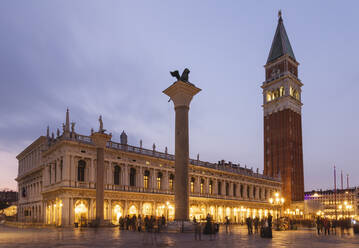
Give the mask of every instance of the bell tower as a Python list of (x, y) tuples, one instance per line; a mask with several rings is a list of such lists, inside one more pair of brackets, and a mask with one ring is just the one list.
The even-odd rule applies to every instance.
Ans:
[(301, 95), (301, 88), (303, 85), (298, 77), (298, 63), (296, 59), (284, 26), (280, 10), (277, 27), (269, 54), (265, 67), (265, 80), (262, 85), (263, 93), (264, 131), (264, 174), (270, 176), (280, 176), (283, 184), (282, 189), (282, 193), (285, 199), (285, 207), (297, 202), (304, 201), (303, 151), (302, 146), (302, 131), (301, 110), (302, 106)]

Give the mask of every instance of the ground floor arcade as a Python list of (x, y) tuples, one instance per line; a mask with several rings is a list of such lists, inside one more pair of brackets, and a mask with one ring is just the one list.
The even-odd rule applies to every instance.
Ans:
[[(89, 190), (81, 189), (79, 190), (63, 190), (52, 192), (48, 192), (44, 194), (44, 223), (52, 225), (63, 226), (70, 226), (76, 223), (84, 226), (96, 218), (96, 205), (95, 190)], [(104, 205), (104, 217), (107, 222), (117, 225), (120, 217), (130, 215), (153, 216), (157, 217), (164, 216), (169, 220), (173, 220), (175, 215), (174, 199), (174, 195), (127, 192), (106, 191)], [(216, 222), (224, 222), (227, 215), (233, 223), (243, 223), (248, 216), (261, 218), (266, 217), (269, 213), (275, 216), (279, 215), (280, 211), (275, 209), (268, 203), (248, 201), (241, 201), (221, 199), (215, 199), (203, 197), (190, 197), (190, 220), (195, 216), (197, 220), (204, 219), (209, 213)]]

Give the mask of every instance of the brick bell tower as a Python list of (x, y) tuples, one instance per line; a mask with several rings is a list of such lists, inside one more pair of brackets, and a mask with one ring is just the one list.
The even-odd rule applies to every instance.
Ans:
[(304, 201), (303, 151), (302, 148), (302, 135), (301, 112), (302, 105), (301, 98), (301, 88), (303, 85), (298, 77), (298, 63), (295, 57), (285, 29), (280, 10), (277, 27), (265, 68), (265, 80), (262, 85), (263, 93), (264, 129), (264, 174), (270, 176), (280, 176), (283, 182), (282, 193), (285, 199), (285, 207)]

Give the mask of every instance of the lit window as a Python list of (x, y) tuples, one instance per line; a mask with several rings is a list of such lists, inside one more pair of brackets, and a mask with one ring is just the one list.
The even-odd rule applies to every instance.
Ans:
[(173, 190), (173, 189), (174, 183), (173, 185), (174, 181), (174, 176), (172, 173), (169, 178), (169, 189), (172, 190)]
[(212, 194), (213, 192), (213, 183), (214, 182), (210, 181), (209, 188), (209, 194)]
[(150, 175), (149, 171), (145, 171), (144, 176), (144, 188), (148, 189), (149, 185), (149, 173)]
[(203, 194), (203, 183), (201, 183), (200, 186), (200, 193)]
[(193, 193), (194, 191), (194, 185), (195, 179), (193, 178), (191, 178), (190, 187), (190, 192)]
[(284, 96), (284, 87), (282, 85), (280, 88), (280, 96)]
[(157, 189), (161, 189), (161, 178), (159, 177), (157, 177)]
[(144, 176), (144, 188), (146, 188), (147, 190), (148, 186), (148, 176)]

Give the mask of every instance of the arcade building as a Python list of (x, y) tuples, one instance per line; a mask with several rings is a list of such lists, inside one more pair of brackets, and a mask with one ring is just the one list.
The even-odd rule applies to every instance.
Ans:
[[(75, 223), (87, 223), (95, 219), (96, 209), (96, 148), (93, 144), (90, 136), (81, 135), (75, 132), (74, 127), (70, 132), (69, 111), (66, 115), (65, 131), (56, 137), (48, 135), (41, 136), (17, 156), (19, 163), (19, 173), (17, 178), (19, 190), (18, 215), (19, 221), (26, 222), (39, 222), (62, 226), (69, 226)], [(120, 216), (129, 215), (142, 215), (165, 216), (171, 221), (174, 217), (174, 184), (177, 183), (174, 171), (174, 155), (163, 152), (157, 151), (154, 145), (152, 150), (127, 144), (127, 133), (122, 132), (120, 142), (108, 141), (105, 151), (105, 186), (104, 219), (117, 225)], [(275, 216), (279, 210), (269, 203), (269, 198), (276, 192), (281, 192), (281, 183), (279, 179), (262, 175), (236, 164), (221, 162), (215, 164), (190, 158), (189, 175), (190, 203), (190, 218), (204, 218), (209, 212), (216, 221), (223, 222), (226, 215), (236, 222), (244, 221), (246, 216), (265, 216), (270, 212)]]

